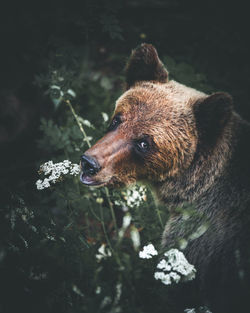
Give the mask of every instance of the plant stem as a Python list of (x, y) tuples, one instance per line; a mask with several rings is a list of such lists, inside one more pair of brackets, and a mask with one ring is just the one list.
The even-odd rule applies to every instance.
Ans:
[(160, 211), (157, 206), (156, 210), (157, 214), (158, 217), (162, 228), (164, 228), (164, 227), (160, 213)]
[(68, 100), (65, 101), (68, 106), (69, 106), (72, 113), (79, 127), (81, 132), (82, 132), (85, 142), (86, 141), (89, 148), (91, 147), (91, 145), (89, 141), (86, 133), (82, 126), (82, 125), (79, 120), (77, 114), (76, 114), (74, 109), (70, 101)]
[(110, 196), (109, 191), (107, 187), (104, 187), (105, 192), (108, 202), (110, 208), (111, 214), (114, 224), (116, 234), (118, 237), (118, 229), (115, 215), (114, 211), (113, 204), (110, 199)]
[(113, 248), (109, 239), (106, 229), (104, 221), (103, 210), (103, 208), (101, 204), (100, 205), (100, 210), (101, 222), (105, 238), (109, 247), (110, 247), (110, 249), (117, 263), (120, 267), (121, 268), (122, 268), (122, 264), (118, 253), (116, 253), (116, 252)]
[[(71, 103), (70, 100), (66, 100), (65, 102), (69, 107), (79, 127), (81, 132), (82, 132), (85, 142), (86, 141), (89, 148), (91, 147), (91, 145), (89, 141), (86, 133)], [(113, 207), (113, 203), (111, 201), (108, 188), (106, 187), (104, 187), (105, 192), (108, 202), (110, 208), (111, 214), (114, 224), (116, 234), (118, 237), (118, 229), (115, 215)]]
[(107, 233), (104, 221), (103, 210), (101, 203), (100, 206), (100, 213), (101, 219), (100, 219), (102, 226), (105, 238), (113, 254), (114, 254), (113, 248), (111, 244), (108, 236)]

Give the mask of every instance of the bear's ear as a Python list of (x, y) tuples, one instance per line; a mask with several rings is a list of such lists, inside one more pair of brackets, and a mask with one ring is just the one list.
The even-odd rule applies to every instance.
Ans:
[(167, 82), (168, 78), (168, 73), (166, 69), (161, 61), (158, 56), (156, 49), (150, 44), (143, 43), (134, 50), (132, 52), (127, 64), (125, 68), (126, 76), (126, 89), (128, 89), (132, 86), (139, 81), (155, 81), (163, 83)]
[(211, 95), (204, 99), (198, 100), (194, 105), (194, 111), (198, 133), (201, 142), (208, 145), (212, 146), (216, 141), (232, 114), (233, 108), (233, 103), (232, 98), (228, 93), (219, 92)]

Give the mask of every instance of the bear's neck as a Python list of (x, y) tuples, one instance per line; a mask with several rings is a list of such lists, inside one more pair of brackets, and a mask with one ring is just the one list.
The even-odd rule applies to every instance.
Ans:
[[(213, 149), (205, 151), (198, 148), (193, 160), (189, 168), (179, 175), (175, 177), (168, 178), (162, 182), (155, 183), (153, 187), (159, 199), (167, 205), (170, 209), (178, 207), (182, 207), (187, 204), (193, 204), (198, 208), (202, 209), (205, 200), (207, 209), (209, 203), (213, 206), (227, 205), (234, 206), (237, 198), (246, 193), (246, 189), (249, 188), (249, 159), (250, 155), (247, 141), (249, 137), (250, 129), (249, 125), (244, 121), (235, 113), (225, 128), (223, 133)], [(245, 160), (241, 161), (244, 154)]]

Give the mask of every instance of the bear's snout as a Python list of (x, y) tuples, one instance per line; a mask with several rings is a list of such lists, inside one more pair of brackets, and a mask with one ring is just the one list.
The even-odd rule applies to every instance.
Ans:
[(100, 171), (101, 168), (97, 160), (92, 157), (85, 154), (83, 154), (81, 158), (81, 166), (82, 172), (84, 175), (91, 176), (95, 175), (96, 173)]

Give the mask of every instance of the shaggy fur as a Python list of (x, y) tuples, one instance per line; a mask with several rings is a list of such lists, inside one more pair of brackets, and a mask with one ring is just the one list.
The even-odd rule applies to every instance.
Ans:
[[(192, 285), (194, 291), (203, 305), (207, 304), (213, 313), (243, 312), (249, 296), (249, 254), (250, 222), (249, 218), (250, 190), (250, 154), (249, 147), (250, 126), (233, 111), (232, 100), (228, 94), (222, 93), (208, 95), (173, 81), (168, 81), (167, 71), (159, 59), (156, 51), (152, 45), (143, 44), (131, 53), (126, 69), (127, 76), (126, 85), (127, 91), (117, 100), (114, 116), (114, 123), (119, 119), (115, 128), (110, 131), (90, 149), (85, 154), (97, 160), (101, 170), (90, 178), (97, 184), (118, 187), (141, 181), (149, 183), (161, 201), (165, 203), (171, 213), (162, 238), (162, 248), (167, 249), (174, 247), (182, 249), (190, 263), (194, 264), (197, 270), (197, 277)], [(148, 149), (142, 153), (136, 148), (142, 140), (147, 141)], [(188, 214), (186, 203), (194, 208), (195, 214)], [(187, 291), (190, 291), (191, 285), (186, 283)]]

